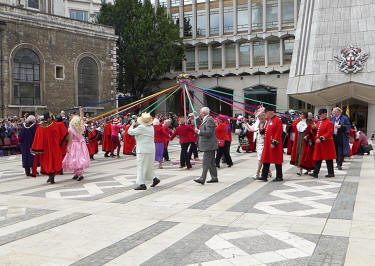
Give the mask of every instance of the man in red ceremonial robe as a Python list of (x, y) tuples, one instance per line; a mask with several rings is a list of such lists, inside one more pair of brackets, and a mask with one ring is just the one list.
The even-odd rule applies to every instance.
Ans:
[(130, 155), (137, 155), (133, 152), (136, 144), (135, 138), (132, 136), (128, 134), (128, 131), (131, 125), (132, 124), (129, 124), (125, 127), (124, 134), (123, 154)]
[(62, 170), (62, 162), (63, 158), (61, 149), (61, 145), (64, 141), (67, 135), (67, 130), (65, 126), (62, 127), (59, 123), (54, 122), (51, 114), (47, 112), (43, 117), (43, 123), (40, 124), (36, 132), (33, 144), (31, 149), (35, 153), (40, 155), (41, 174), (50, 176), (49, 177), (46, 183), (50, 182), (52, 184), (56, 183), (54, 179), (55, 175), (60, 174)]
[(282, 122), (279, 118), (275, 116), (275, 106), (267, 106), (265, 109), (267, 122), (265, 126), (264, 145), (261, 160), (263, 164), (262, 172), (261, 177), (257, 178), (257, 180), (266, 181), (269, 173), (270, 164), (275, 164), (276, 168), (276, 178), (272, 181), (276, 182), (279, 181), (283, 181), (282, 167), (283, 159), (283, 148), (282, 137), (283, 127)]
[(94, 127), (91, 121), (87, 126), (85, 134), (86, 142), (90, 157), (90, 159), (94, 160), (94, 156), (98, 151), (98, 142), (97, 137), (98, 139), (98, 133), (96, 129)]
[(106, 123), (104, 127), (102, 139), (102, 151), (106, 152), (105, 153), (104, 157), (109, 157), (109, 153), (112, 151), (112, 147), (111, 130), (111, 123), (110, 121), (106, 121)]
[(315, 127), (315, 145), (314, 149), (313, 160), (316, 161), (313, 173), (309, 175), (317, 179), (321, 167), (322, 161), (325, 160), (327, 165), (328, 173), (325, 177), (334, 177), (334, 173), (333, 160), (336, 159), (336, 155), (335, 144), (333, 138), (333, 124), (327, 117), (327, 109), (320, 109), (318, 113), (320, 119), (317, 123)]

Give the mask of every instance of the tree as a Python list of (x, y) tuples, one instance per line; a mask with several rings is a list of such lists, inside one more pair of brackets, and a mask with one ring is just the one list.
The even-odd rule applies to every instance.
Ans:
[(114, 4), (103, 2), (98, 18), (99, 23), (115, 27), (115, 32), (119, 37), (117, 43), (118, 85), (119, 91), (141, 96), (150, 86), (154, 80), (160, 80), (165, 73), (169, 72), (170, 67), (178, 66), (184, 57), (184, 46), (182, 40), (179, 36), (179, 27), (173, 23), (171, 19), (167, 17), (164, 7), (158, 7), (156, 11), (149, 0), (145, 0), (143, 3), (137, 0), (115, 0)]

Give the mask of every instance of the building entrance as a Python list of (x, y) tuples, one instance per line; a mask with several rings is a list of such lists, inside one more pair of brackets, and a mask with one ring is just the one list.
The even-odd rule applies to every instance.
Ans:
[(355, 99), (351, 99), (347, 101), (347, 105), (341, 104), (341, 103), (336, 105), (336, 106), (340, 106), (342, 105), (344, 110), (342, 111), (346, 113), (346, 108), (344, 108), (348, 105), (349, 106), (350, 114), (350, 119), (351, 123), (354, 123), (358, 130), (366, 132), (367, 131), (368, 111), (368, 104), (359, 100)]
[(218, 88), (214, 88), (215, 90), (231, 94), (231, 95), (226, 94), (222, 94), (214, 92), (216, 94), (224, 97), (229, 99), (231, 100), (227, 100), (223, 99), (225, 102), (220, 101), (216, 99), (211, 96), (205, 95), (205, 101), (206, 105), (210, 108), (210, 110), (218, 114), (221, 114), (226, 115), (232, 117), (233, 115), (233, 110), (232, 106), (229, 105), (224, 102), (232, 103), (233, 97), (233, 90), (219, 87)]

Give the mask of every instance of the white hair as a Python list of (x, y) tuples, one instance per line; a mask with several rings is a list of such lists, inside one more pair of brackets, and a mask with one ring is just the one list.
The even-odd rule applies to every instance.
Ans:
[(153, 125), (156, 126), (160, 125), (160, 123), (159, 119), (155, 118), (153, 121)]
[(201, 113), (206, 114), (204, 115), (209, 115), (210, 113), (210, 109), (207, 107), (202, 107), (201, 109)]
[(26, 118), (25, 122), (28, 123), (35, 122), (36, 118), (34, 117), (36, 116), (30, 115)]
[(169, 119), (168, 119), (164, 121), (164, 125), (165, 124), (173, 122)]

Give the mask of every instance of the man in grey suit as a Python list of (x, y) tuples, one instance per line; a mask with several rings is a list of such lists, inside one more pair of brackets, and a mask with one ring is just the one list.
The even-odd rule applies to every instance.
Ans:
[(203, 169), (202, 174), (200, 178), (194, 180), (194, 181), (203, 185), (205, 184), (207, 173), (209, 169), (211, 178), (207, 183), (218, 183), (217, 171), (215, 163), (215, 152), (218, 148), (216, 136), (215, 131), (215, 124), (213, 118), (209, 115), (211, 110), (207, 107), (203, 107), (200, 111), (200, 116), (202, 120), (199, 130), (197, 128), (196, 131), (199, 137), (198, 142), (199, 150), (203, 152)]

